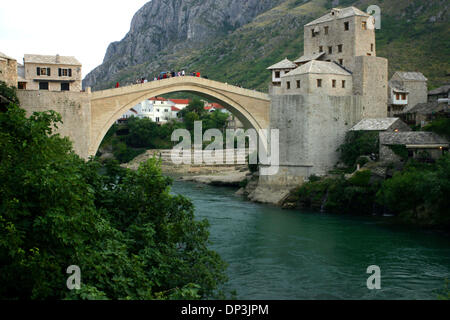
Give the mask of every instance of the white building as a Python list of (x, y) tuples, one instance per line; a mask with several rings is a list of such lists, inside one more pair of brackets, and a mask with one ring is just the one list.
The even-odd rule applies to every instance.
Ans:
[(178, 108), (174, 102), (161, 97), (155, 97), (144, 101), (140, 103), (125, 113), (119, 121), (119, 123), (131, 117), (146, 118), (150, 119), (154, 122), (160, 124), (164, 124), (173, 119), (177, 119), (180, 108)]

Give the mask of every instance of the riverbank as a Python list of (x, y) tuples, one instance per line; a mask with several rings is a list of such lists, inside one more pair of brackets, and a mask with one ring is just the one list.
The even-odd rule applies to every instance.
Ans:
[[(161, 168), (163, 173), (182, 181), (190, 181), (205, 184), (219, 186), (226, 186), (240, 188), (243, 182), (249, 179), (249, 172), (247, 166), (237, 161), (232, 165), (212, 165), (204, 163), (199, 165), (189, 164), (182, 164), (178, 165), (173, 163), (171, 159), (171, 150), (150, 150), (138, 156), (130, 162), (121, 166), (129, 169), (136, 170), (142, 162), (154, 157), (161, 159)], [(206, 156), (202, 159), (206, 160)]]

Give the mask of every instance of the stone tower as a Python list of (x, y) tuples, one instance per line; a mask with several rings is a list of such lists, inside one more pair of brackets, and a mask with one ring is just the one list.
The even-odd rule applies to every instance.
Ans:
[[(386, 118), (388, 97), (388, 59), (376, 57), (375, 28), (375, 21), (373, 17), (354, 7), (339, 9), (333, 9), (327, 14), (309, 23), (304, 26), (304, 54), (294, 62), (298, 67), (284, 74), (279, 74), (279, 85), (271, 84), (269, 90), (271, 101), (271, 110), (270, 117), (271, 129), (279, 129), (279, 172), (273, 176), (260, 176), (258, 187), (250, 197), (257, 201), (268, 202), (275, 202), (285, 196), (285, 191), (301, 184), (313, 174), (325, 175), (335, 166), (339, 159), (338, 147), (343, 143), (346, 133), (361, 120), (371, 118)], [(272, 66), (272, 74), (276, 71)]]
[(349, 7), (342, 9), (332, 9), (330, 13), (305, 25), (304, 30), (304, 56), (312, 56), (324, 52), (321, 60), (339, 63), (352, 72), (355, 70), (355, 58), (359, 56), (376, 56), (375, 27), (374, 18), (371, 16), (354, 7)]
[(388, 87), (388, 63), (386, 59), (376, 57), (375, 18), (354, 7), (340, 9), (333, 8), (330, 13), (305, 25), (304, 30), (304, 56), (315, 56), (321, 53), (320, 60), (334, 62), (342, 66), (353, 74), (353, 94), (364, 97), (364, 117), (387, 117)]

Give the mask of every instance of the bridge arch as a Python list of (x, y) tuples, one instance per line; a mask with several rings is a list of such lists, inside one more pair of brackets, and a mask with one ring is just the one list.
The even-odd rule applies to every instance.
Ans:
[(91, 95), (91, 130), (89, 146), (89, 156), (95, 155), (104, 137), (109, 129), (117, 119), (133, 107), (141, 102), (153, 97), (175, 92), (191, 92), (220, 103), (228, 110), (237, 116), (246, 128), (253, 128), (258, 131), (269, 127), (269, 118), (270, 100), (268, 95), (254, 91), (240, 88), (219, 82), (201, 78), (186, 76), (156, 81), (108, 90), (93, 92)]

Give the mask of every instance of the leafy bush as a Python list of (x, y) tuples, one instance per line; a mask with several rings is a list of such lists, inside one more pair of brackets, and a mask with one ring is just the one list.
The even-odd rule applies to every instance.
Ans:
[(433, 225), (450, 226), (450, 200), (448, 196), (450, 189), (450, 155), (446, 154), (433, 165), (410, 163), (403, 171), (395, 173), (392, 179), (386, 180), (377, 195), (377, 201), (386, 206), (393, 212), (399, 214), (400, 218), (407, 222), (412, 223)]
[(347, 133), (344, 143), (337, 149), (340, 153), (340, 160), (346, 165), (350, 167), (355, 165), (356, 160), (361, 156), (365, 155), (369, 155), (373, 154), (378, 155), (379, 151), (379, 132), (359, 132), (351, 131)]
[(363, 170), (355, 173), (348, 181), (350, 183), (356, 186), (363, 187), (364, 187), (368, 186), (371, 178), (371, 171), (369, 170)]
[(310, 175), (308, 179), (310, 183), (311, 182), (316, 182), (321, 180), (321, 178), (320, 177), (313, 174), (311, 175)]
[(371, 175), (370, 171), (361, 171), (356, 173), (353, 177), (347, 180), (342, 176), (335, 178), (327, 178), (308, 182), (301, 186), (296, 193), (300, 202), (304, 207), (308, 207), (314, 209), (324, 208), (326, 211), (336, 213), (346, 213), (369, 214), (373, 213), (373, 205), (376, 193), (379, 187), (377, 184), (369, 184)]
[[(14, 104), (19, 105), (19, 100), (17, 97), (16, 92), (16, 88), (8, 86), (5, 82), (1, 81), (0, 82), (0, 111), (2, 112), (6, 111), (7, 107), (10, 103)], [(2, 101), (1, 97), (3, 97), (6, 101)]]
[(447, 118), (443, 117), (437, 119), (426, 125), (423, 129), (425, 131), (430, 131), (443, 136), (447, 138), (448, 139), (450, 139), (450, 118)]

